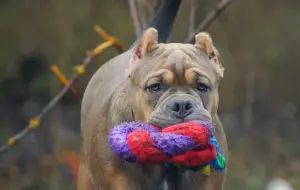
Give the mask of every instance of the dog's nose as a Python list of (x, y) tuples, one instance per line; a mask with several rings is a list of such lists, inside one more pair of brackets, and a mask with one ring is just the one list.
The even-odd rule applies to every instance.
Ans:
[(177, 117), (181, 119), (183, 119), (189, 115), (193, 112), (194, 108), (193, 103), (192, 105), (191, 101), (187, 100), (178, 100), (174, 101), (171, 105), (171, 110), (173, 114)]

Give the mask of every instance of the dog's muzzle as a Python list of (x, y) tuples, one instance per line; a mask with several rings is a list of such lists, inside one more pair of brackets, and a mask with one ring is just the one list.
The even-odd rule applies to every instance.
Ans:
[(175, 124), (194, 120), (211, 121), (211, 117), (209, 112), (205, 109), (202, 103), (201, 99), (196, 98), (190, 95), (177, 95), (168, 98), (160, 103), (160, 104), (156, 106), (155, 110), (152, 113), (149, 122), (157, 126), (162, 128)]

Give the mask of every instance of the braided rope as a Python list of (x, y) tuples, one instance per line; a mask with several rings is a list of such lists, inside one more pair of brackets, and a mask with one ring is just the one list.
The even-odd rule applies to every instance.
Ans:
[(129, 162), (138, 163), (145, 165), (154, 164), (166, 164), (170, 163), (187, 169), (203, 168), (208, 165), (217, 170), (223, 172), (226, 164), (226, 160), (221, 153), (219, 147), (218, 142), (213, 134), (212, 126), (210, 123), (201, 121), (196, 121), (179, 124), (160, 129), (150, 124), (137, 121), (138, 122), (124, 122), (111, 129), (108, 138), (108, 142), (111, 149), (116, 155)]

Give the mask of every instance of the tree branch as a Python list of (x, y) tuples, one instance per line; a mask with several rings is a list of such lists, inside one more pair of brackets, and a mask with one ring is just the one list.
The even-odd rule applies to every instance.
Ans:
[(123, 50), (122, 46), (114, 37), (110, 36), (103, 30), (98, 26), (94, 26), (97, 33), (103, 37), (107, 41), (98, 45), (94, 50), (90, 51), (89, 51), (87, 56), (83, 61), (83, 63), (79, 65), (74, 68), (75, 72), (72, 75), (68, 81), (68, 83), (63, 87), (59, 93), (55, 95), (53, 99), (48, 103), (36, 117), (31, 118), (28, 124), (25, 128), (14, 135), (8, 139), (6, 143), (1, 146), (0, 144), (0, 155), (6, 151), (15, 144), (27, 134), (34, 131), (36, 129), (40, 126), (40, 121), (46, 113), (48, 113), (61, 99), (69, 90), (71, 87), (79, 77), (83, 74), (85, 69), (91, 62), (94, 57), (99, 54), (105, 49), (110, 46), (114, 46), (121, 54)]
[(135, 0), (129, 0), (129, 3), (131, 15), (133, 23), (135, 30), (136, 36), (139, 36), (141, 32), (141, 26), (139, 21), (138, 16), (136, 5)]
[(145, 6), (147, 5), (144, 5), (144, 1), (140, 2), (142, 1), (137, 1), (137, 11), (139, 16), (140, 14), (141, 26), (143, 29), (146, 27), (146, 15)]
[(217, 6), (210, 12), (196, 29), (195, 31), (191, 33), (185, 41), (185, 43), (194, 43), (194, 38), (196, 34), (197, 33), (201, 31), (206, 30), (210, 25), (225, 9), (231, 2), (231, 0), (221, 0)]
[(189, 36), (192, 35), (195, 29), (195, 19), (197, 7), (197, 0), (191, 0), (191, 9), (189, 17)]

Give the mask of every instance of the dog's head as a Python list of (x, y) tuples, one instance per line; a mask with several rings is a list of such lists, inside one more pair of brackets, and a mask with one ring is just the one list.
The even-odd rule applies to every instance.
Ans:
[(139, 44), (134, 49), (130, 64), (127, 73), (131, 82), (132, 104), (135, 119), (140, 120), (154, 124), (160, 127), (165, 127), (177, 123), (194, 120), (202, 120), (211, 121), (216, 115), (218, 104), (218, 89), (219, 83), (223, 75), (223, 68), (219, 59), (219, 54), (217, 50), (214, 46), (209, 33), (201, 32), (195, 36), (196, 40), (195, 45), (189, 44), (172, 43), (166, 44), (158, 44), (158, 32), (153, 28), (149, 28), (145, 33)]

